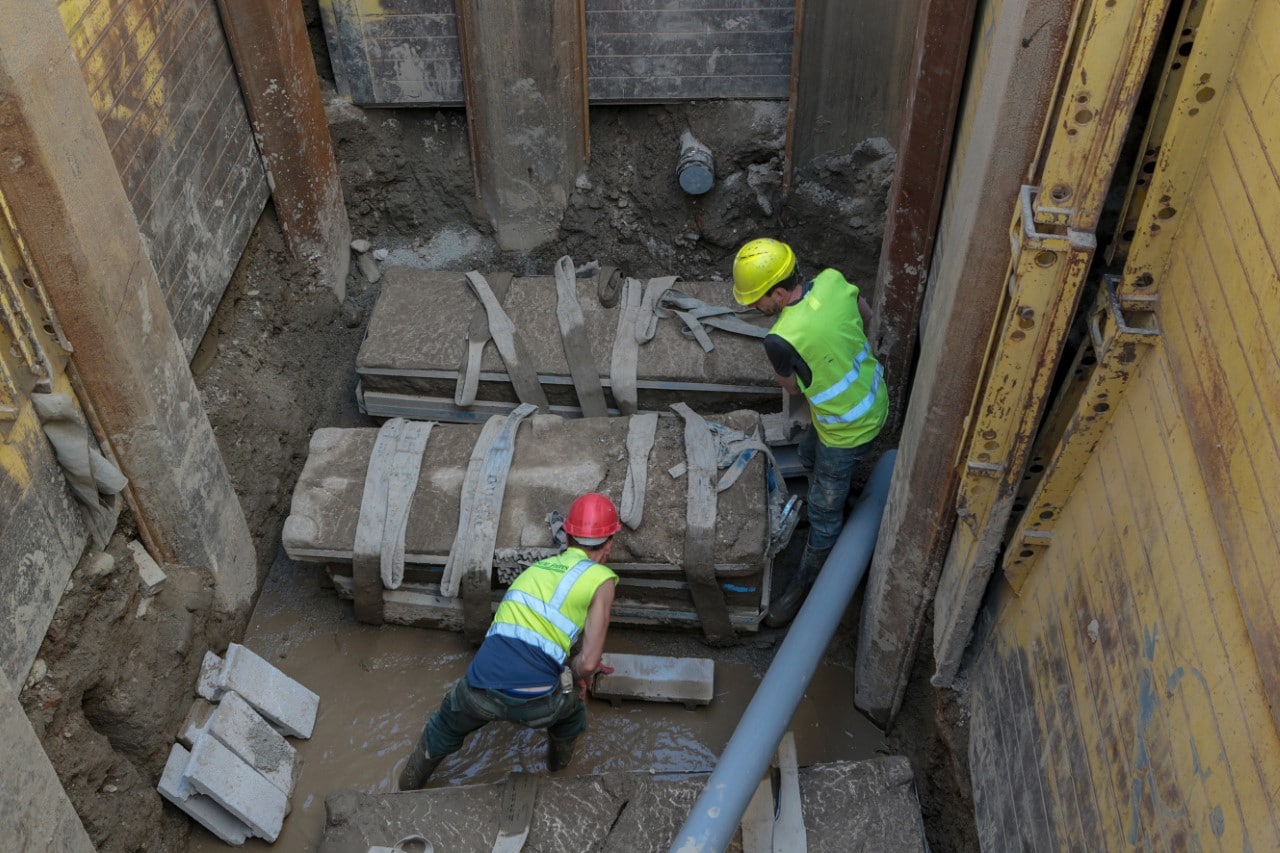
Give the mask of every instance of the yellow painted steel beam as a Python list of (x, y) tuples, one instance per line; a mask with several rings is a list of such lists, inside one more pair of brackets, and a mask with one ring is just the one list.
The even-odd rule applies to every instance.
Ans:
[(1108, 278), (1095, 319), (1104, 318), (1106, 332), (1091, 335), (1098, 357), (1068, 429), (1057, 435), (1043, 429), (1037, 443), (1050, 457), (1032, 495), (1021, 501), (1026, 509), (1009, 539), (1002, 566), (1011, 585), (1018, 591), (1045, 547), (1052, 541), (1052, 528), (1109, 419), (1109, 412), (1118, 405), (1144, 354), (1159, 336), (1155, 315), (1161, 276), (1168, 267), (1177, 214), (1190, 194), (1222, 99), (1206, 90), (1214, 80), (1225, 81), (1235, 63), (1252, 3), (1233, 2), (1189, 3), (1175, 35), (1143, 146), (1153, 171), (1134, 174), (1123, 215), (1142, 236), (1131, 245), (1123, 276)]
[(1054, 453), (1005, 550), (1003, 566), (1005, 574), (1014, 590), (1019, 592), (1041, 553), (1052, 541), (1053, 529), (1085, 466), (1136, 370), (1143, 353), (1160, 338), (1155, 313), (1148, 311), (1123, 312), (1116, 294), (1116, 278), (1108, 277), (1089, 320), (1090, 347), (1097, 357), (1072, 415), (1055, 447)]
[(1108, 264), (1123, 262), (1138, 226), (1138, 221), (1174, 109), (1185, 73), (1187, 60), (1194, 48), (1195, 38), (1203, 18), (1205, 3), (1188, 0), (1182, 5), (1174, 36), (1165, 57), (1160, 81), (1135, 163), (1131, 171), (1129, 186), (1114, 233), (1107, 247), (1106, 258)]
[(1037, 212), (1037, 222), (1067, 226), (1090, 232), (1096, 230), (1103, 201), (1111, 183), (1114, 166), (1160, 32), (1168, 2), (1145, 2), (1141, 0), (1091, 0), (1076, 31), (1077, 39), (1067, 75), (1059, 81), (1058, 105), (1050, 121), (1035, 180), (1044, 190)]
[(1137, 306), (1153, 300), (1167, 266), (1179, 212), (1186, 207), (1202, 163), (1209, 138), (1215, 130), (1224, 88), (1235, 63), (1253, 6), (1252, 0), (1207, 0), (1191, 54), (1187, 58), (1160, 151), (1116, 294), (1124, 306)]
[(995, 324), (986, 376), (971, 410), (957, 498), (958, 523), (947, 554), (935, 604), (935, 686), (949, 686), (954, 679), (997, 558), (1064, 343), (1096, 245), (1095, 233), (1100, 212), (1169, 1), (1091, 0), (1081, 11), (1070, 56), (1059, 81), (1057, 107), (1049, 116), (1035, 174), (1041, 186), (1024, 188), (1013, 221), (1008, 296)]

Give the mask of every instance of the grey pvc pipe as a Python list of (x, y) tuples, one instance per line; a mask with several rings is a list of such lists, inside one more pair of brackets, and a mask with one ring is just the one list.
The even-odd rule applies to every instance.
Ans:
[(887, 498), (897, 450), (889, 450), (880, 458), (854, 512), (846, 522), (813, 587), (729, 741), (706, 786), (670, 847), (671, 853), (709, 853), (727, 849), (750, 801), (838, 624), (870, 562)]

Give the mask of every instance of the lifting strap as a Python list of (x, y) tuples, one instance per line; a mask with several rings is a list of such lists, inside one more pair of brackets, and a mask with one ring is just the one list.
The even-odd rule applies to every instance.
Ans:
[(628, 455), (628, 468), (623, 490), (620, 513), (620, 520), (634, 531), (642, 523), (647, 485), (648, 459), (655, 440), (658, 413), (646, 413), (632, 416), (629, 424), (626, 444)]
[(608, 413), (602, 386), (586, 333), (584, 317), (578, 300), (575, 270), (571, 257), (565, 254), (555, 264), (555, 278), (557, 293), (557, 314), (563, 347), (578, 401), (584, 417), (607, 417)]
[[(492, 338), (487, 312), (483, 306), (472, 315), (467, 333), (466, 341), (467, 345), (459, 371), (459, 376), (454, 399), (456, 405), (461, 408), (468, 408), (474, 404), (477, 392), (483, 352), (486, 345)], [(510, 272), (490, 273), (488, 283), (496, 301), (500, 304), (504, 301), (514, 277)]]
[(738, 639), (730, 621), (723, 591), (716, 580), (714, 564), (717, 500), (712, 480), (717, 468), (717, 454), (716, 441), (707, 423), (683, 402), (670, 407), (684, 419), (688, 493), (683, 561), (686, 579), (707, 641), (713, 645), (730, 645)]
[(549, 410), (548, 402), (535, 369), (533, 360), (529, 354), (515, 325), (503, 309), (484, 277), (476, 271), (466, 273), (468, 284), (484, 306), (488, 321), (488, 328), (505, 366), (515, 392), (522, 403), (528, 403), (544, 410)]
[(521, 421), (537, 409), (532, 404), (524, 403), (504, 418), (494, 417), (487, 420), (472, 451), (460, 498), (458, 526), (441, 581), (442, 595), (463, 598), (463, 634), (473, 643), (481, 643), (492, 619), (492, 567), (503, 498), (508, 474), (515, 447), (515, 437)]
[(410, 507), (417, 484), (422, 458), (434, 423), (392, 418), (380, 428), (369, 460), (353, 548), (353, 581), (355, 612), (360, 621), (375, 624), (383, 623), (383, 589), (397, 589), (403, 581), (404, 569), (405, 535)]
[(641, 317), (642, 286), (638, 280), (626, 277), (622, 291), (618, 323), (611, 356), (610, 375), (611, 389), (615, 404), (623, 415), (634, 415), (637, 410), (637, 389), (636, 382), (639, 345), (637, 338), (639, 322)]

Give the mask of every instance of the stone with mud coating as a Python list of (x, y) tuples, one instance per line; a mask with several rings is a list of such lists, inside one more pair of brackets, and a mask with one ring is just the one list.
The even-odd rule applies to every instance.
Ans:
[(648, 701), (681, 703), (689, 707), (708, 705), (714, 696), (714, 662), (708, 658), (686, 658), (625, 654), (604, 654), (603, 664), (614, 668), (614, 673), (597, 675), (592, 690), (593, 695), (616, 703), (623, 699), (636, 699)]
[(226, 692), (218, 705), (195, 705), (179, 738), (192, 746), (203, 734), (208, 733), (261, 773), (287, 797), (292, 795), (296, 783), (298, 767), (296, 751), (272, 725), (235, 692)]
[(190, 752), (180, 744), (174, 744), (156, 789), (166, 799), (199, 823), (225, 843), (240, 847), (252, 833), (249, 827), (208, 796), (195, 791), (182, 775), (190, 762)]
[(206, 795), (249, 827), (254, 833), (272, 843), (278, 836), (288, 809), (288, 799), (280, 790), (255, 769), (209, 733), (198, 737), (182, 777), (197, 791)]
[(212, 653), (206, 654), (197, 685), (197, 693), (205, 699), (217, 702), (226, 691), (234, 691), (284, 734), (308, 739), (314, 727), (319, 699), (317, 695), (242, 645), (231, 643), (224, 660)]
[(128, 548), (131, 552), (139, 573), (143, 595), (148, 596), (156, 594), (163, 583), (167, 580), (167, 576), (156, 562), (148, 553), (142, 543), (135, 540), (128, 543)]

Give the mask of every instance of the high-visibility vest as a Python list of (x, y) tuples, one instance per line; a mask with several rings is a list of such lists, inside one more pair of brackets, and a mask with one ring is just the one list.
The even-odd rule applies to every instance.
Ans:
[(563, 664), (573, 643), (584, 627), (591, 600), (601, 584), (618, 577), (611, 569), (587, 559), (584, 551), (578, 548), (570, 548), (561, 554), (538, 561), (521, 573), (511, 585), (501, 602), (486, 636), (503, 636), (516, 639), (541, 650), (558, 663)]
[(810, 369), (812, 376), (808, 386), (797, 376), (797, 384), (809, 403), (811, 416), (820, 440), (829, 447), (852, 448), (869, 442), (878, 434), (887, 416), (888, 400), (882, 368), (873, 355), (865, 334), (858, 306), (859, 289), (835, 270), (827, 268), (815, 278), (811, 289), (804, 298), (782, 310), (771, 331), (791, 344)]

